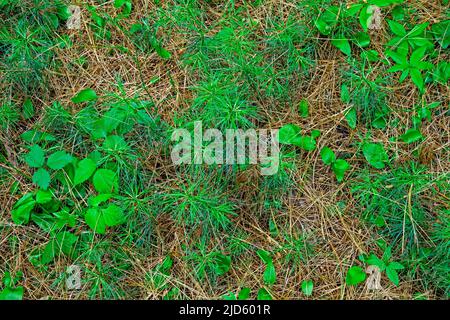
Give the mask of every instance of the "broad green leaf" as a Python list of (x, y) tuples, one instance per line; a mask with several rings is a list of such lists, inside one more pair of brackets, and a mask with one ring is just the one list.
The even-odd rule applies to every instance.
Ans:
[(345, 174), (345, 173), (350, 167), (350, 165), (346, 160), (342, 159), (337, 159), (332, 165), (332, 169), (335, 174), (336, 178), (338, 182), (342, 182), (344, 178)]
[(124, 152), (128, 150), (129, 148), (126, 142), (123, 137), (115, 135), (107, 136), (102, 146), (105, 150), (107, 150), (111, 152)]
[(221, 297), (225, 300), (227, 300), (231, 301), (236, 300), (236, 297), (234, 293), (230, 292), (229, 294), (226, 294)]
[(61, 150), (56, 152), (49, 156), (47, 163), (48, 167), (55, 170), (61, 169), (71, 162), (74, 158), (69, 154), (64, 151)]
[(125, 4), (128, 0), (115, 0), (114, 2), (114, 6), (115, 8), (119, 8)]
[(106, 209), (96, 208), (92, 208), (88, 209), (85, 216), (85, 220), (89, 227), (97, 233), (102, 234), (106, 234), (106, 227), (112, 227), (121, 224), (125, 222), (125, 217), (121, 208), (115, 205), (109, 205)]
[(407, 58), (407, 56), (402, 52), (401, 51), (387, 50), (386, 52), (386, 56), (391, 58), (398, 64), (403, 67), (406, 67), (408, 63)]
[(404, 142), (408, 144), (418, 141), (423, 138), (423, 137), (419, 130), (415, 129), (408, 129), (406, 133), (399, 137)]
[(371, 122), (372, 127), (379, 129), (383, 129), (386, 128), (386, 120), (385, 115), (381, 114), (382, 115), (376, 115), (376, 118)]
[(404, 69), (399, 79), (400, 84), (401, 83), (408, 77), (410, 70), (411, 69), (406, 69), (405, 71)]
[(301, 284), (301, 288), (304, 295), (309, 296), (313, 295), (312, 294), (314, 285), (312, 280), (304, 280)]
[(349, 126), (351, 129), (355, 129), (357, 124), (357, 113), (355, 108), (353, 106), (352, 109), (351, 107), (347, 113), (346, 113), (345, 117)]
[(417, 65), (425, 56), (425, 54), (427, 49), (426, 47), (422, 47), (413, 51), (413, 52), (410, 57), (410, 64), (413, 66), (417, 66)]
[(317, 139), (321, 134), (321, 131), (317, 129), (315, 129), (311, 131), (311, 136), (313, 139)]
[(362, 268), (358, 266), (352, 266), (348, 271), (346, 277), (346, 284), (349, 285), (356, 285), (365, 281), (366, 277), (366, 274)]
[(97, 233), (101, 234), (105, 234), (106, 232), (106, 223), (105, 225), (104, 220), (102, 217), (102, 213), (101, 209), (97, 208), (89, 208), (86, 213), (85, 216), (85, 220), (88, 226)]
[(231, 266), (231, 257), (220, 253), (219, 253), (214, 257), (215, 263), (214, 269), (216, 273), (216, 274), (220, 276), (223, 275), (228, 272)]
[(369, 46), (371, 41), (370, 37), (367, 33), (363, 32), (360, 32), (356, 34), (356, 39), (355, 37), (354, 41), (359, 47), (364, 48)]
[(30, 98), (27, 98), (24, 103), (23, 106), (23, 115), (25, 120), (31, 119), (34, 115), (34, 107), (32, 102)]
[(406, 36), (406, 34), (407, 34), (405, 29), (404, 26), (397, 22), (392, 20), (387, 20), (391, 30), (395, 35), (402, 37)]
[(258, 255), (266, 265), (270, 263), (272, 263), (272, 258), (270, 253), (265, 250), (261, 249), (260, 248), (257, 252)]
[(397, 271), (389, 265), (386, 268), (386, 273), (387, 277), (395, 284), (393, 285), (398, 286), (399, 284), (399, 277)]
[(402, 6), (396, 6), (391, 10), (391, 14), (394, 20), (399, 21), (403, 21), (405, 18), (405, 8)]
[(117, 174), (114, 172), (108, 169), (98, 169), (94, 175), (93, 179), (93, 183), (96, 190), (100, 193), (107, 194), (115, 192), (117, 192), (118, 184)]
[(161, 264), (161, 266), (160, 271), (166, 274), (169, 272), (173, 265), (173, 261), (171, 257), (167, 255)]
[(386, 115), (382, 113), (378, 114), (376, 114), (376, 118), (372, 121), (371, 125), (375, 128), (380, 129), (384, 129), (386, 126), (386, 121), (385, 117)]
[(88, 198), (88, 202), (90, 206), (96, 207), (100, 205), (102, 203), (107, 201), (112, 198), (112, 194), (101, 194), (93, 197), (92, 196)]
[[(33, 212), (31, 215), (31, 221), (33, 221), (38, 227), (44, 231), (49, 234), (58, 229), (57, 226), (57, 220), (53, 214), (45, 213), (47, 212), (41, 213), (37, 213)], [(39, 256), (39, 251), (38, 249), (35, 253)], [(31, 259), (38, 260), (37, 257)]]
[(427, 61), (420, 61), (415, 65), (417, 65), (417, 69), (422, 70), (432, 70), (435, 66), (431, 63)]
[(155, 38), (150, 41), (151, 48), (152, 47), (159, 56), (164, 59), (169, 59), (171, 58), (171, 54), (168, 50), (164, 49), (159, 41)]
[(400, 270), (406, 268), (401, 264), (400, 263), (393, 261), (395, 262), (391, 262), (389, 265), (389, 268), (396, 270)]
[(172, 55), (171, 54), (168, 50), (160, 46), (158, 46), (155, 50), (156, 52), (161, 58), (166, 59), (170, 59)]
[(48, 171), (43, 168), (40, 168), (33, 174), (32, 181), (42, 189), (45, 190), (47, 190), (51, 180), (50, 173), (49, 175)]
[(315, 21), (315, 25), (316, 27), (322, 35), (328, 35), (331, 33), (333, 26), (323, 19), (320, 18)]
[(298, 110), (301, 117), (306, 118), (310, 115), (309, 114), (308, 100), (304, 99), (303, 98), (299, 104), (298, 109)]
[(238, 295), (238, 300), (245, 300), (249, 298), (251, 290), (249, 289), (251, 288), (245, 287), (241, 289)]
[(433, 80), (437, 82), (445, 85), (450, 79), (450, 63), (445, 61), (442, 61), (437, 64), (435, 69), (433, 73)]
[(370, 254), (368, 258), (364, 261), (369, 265), (372, 265), (377, 266), (380, 270), (381, 271), (385, 270), (386, 266), (384, 262), (374, 254)]
[(385, 261), (389, 261), (390, 260), (392, 256), (392, 252), (391, 247), (387, 247), (384, 252), (383, 255), (382, 259)]
[(40, 132), (35, 130), (30, 130), (21, 134), (21, 138), (25, 141), (31, 143), (38, 143), (44, 141), (54, 141), (57, 139), (52, 135), (44, 132)]
[(430, 24), (427, 22), (420, 24), (413, 27), (408, 33), (408, 37), (414, 39), (414, 38), (419, 39), (420, 39), (420, 37), (428, 26)]
[(73, 234), (69, 232), (64, 231), (59, 233), (50, 241), (47, 244), (43, 249), (37, 251), (37, 255), (32, 261), (33, 264), (38, 265), (45, 265), (50, 263), (58, 256), (62, 253), (68, 256), (72, 254), (75, 244), (79, 238)]
[(324, 35), (329, 35), (337, 24), (338, 22), (338, 15), (342, 12), (338, 6), (331, 6), (325, 11), (321, 14), (315, 22), (315, 24), (319, 31)]
[(93, 160), (89, 158), (86, 158), (78, 162), (77, 166), (75, 170), (74, 183), (75, 186), (84, 182), (90, 178), (95, 171), (96, 169), (96, 164)]
[[(406, 67), (407, 69), (407, 66), (401, 65), (395, 65), (391, 67), (385, 72), (394, 73), (392, 72), (397, 72), (405, 70)], [(402, 78), (406, 78), (407, 74), (406, 75)], [(401, 82), (405, 79), (401, 80), (399, 81)]]
[(339, 49), (345, 54), (349, 56), (351, 56), (351, 49), (350, 42), (347, 40), (349, 39), (341, 38), (331, 39), (332, 46), (333, 45)]
[(266, 265), (265, 273), (264, 271), (263, 278), (264, 282), (268, 285), (271, 285), (275, 283), (276, 281), (276, 271), (273, 263), (271, 262)]
[(323, 147), (321, 151), (321, 156), (322, 160), (326, 165), (330, 165), (335, 162), (336, 158), (335, 153), (328, 147)]
[(369, 0), (368, 3), (372, 5), (376, 5), (380, 7), (384, 7), (389, 6), (395, 4), (399, 4), (404, 3), (405, 0)]
[(51, 201), (53, 196), (52, 197), (52, 193), (50, 191), (42, 190), (41, 189), (37, 191), (36, 196), (36, 202), (39, 204), (43, 204), (47, 203)]
[(72, 98), (72, 102), (75, 103), (81, 103), (85, 102), (94, 101), (98, 99), (96, 92), (92, 89), (91, 88), (87, 88), (82, 90), (76, 95)]
[(365, 157), (369, 164), (378, 169), (382, 169), (385, 167), (385, 163), (388, 161), (388, 157), (382, 145), (381, 144), (373, 143), (368, 143), (363, 145), (363, 153)]
[(75, 244), (78, 239), (78, 237), (73, 234), (69, 232), (64, 231), (57, 234), (55, 240), (58, 250), (59, 251), (69, 256), (71, 254)]
[(12, 219), (15, 224), (22, 225), (28, 223), (31, 215), (31, 211), (34, 209), (36, 202), (33, 198), (33, 194), (31, 193), (27, 193), (20, 199), (15, 203), (11, 212)]
[(91, 134), (95, 139), (106, 138), (112, 131), (117, 129), (119, 126), (125, 122), (127, 115), (125, 111), (118, 108), (112, 108), (104, 114), (102, 118), (98, 119), (94, 122)]
[(414, 84), (417, 86), (421, 93), (423, 93), (425, 89), (424, 86), (424, 81), (421, 72), (417, 69), (410, 69), (410, 72), (411, 78)]
[(364, 31), (367, 32), (368, 30), (369, 25), (368, 25), (371, 20), (371, 18), (373, 15), (373, 10), (369, 8), (371, 7), (369, 6), (364, 6), (360, 12), (359, 17), (359, 19), (360, 23)]
[(43, 166), (45, 161), (45, 154), (43, 149), (39, 146), (35, 144), (30, 148), (30, 152), (25, 156), (25, 160), (30, 167), (39, 168)]
[(315, 150), (316, 146), (316, 142), (314, 138), (311, 136), (300, 136), (295, 139), (292, 144), (293, 144), (307, 151), (311, 151)]
[(272, 296), (270, 294), (265, 288), (262, 288), (258, 290), (257, 296), (257, 300), (272, 300)]
[(379, 61), (379, 53), (375, 50), (366, 50), (362, 52), (361, 53), (361, 58), (370, 62), (375, 62)]
[(22, 287), (10, 288), (12, 287), (7, 287), (0, 292), (0, 300), (22, 300), (23, 298), (24, 288)]
[(346, 10), (343, 11), (344, 16), (349, 17), (356, 17), (356, 16), (360, 11), (363, 7), (363, 4), (360, 4), (356, 3), (348, 6)]
[(109, 205), (107, 208), (102, 210), (104, 222), (107, 226), (112, 227), (118, 225), (119, 225), (125, 222), (125, 217), (121, 208), (115, 205)]
[(130, 28), (129, 31), (131, 34), (135, 34), (137, 32), (141, 32), (143, 29), (143, 25), (138, 23), (133, 24)]
[(345, 84), (344, 83), (341, 87), (341, 101), (344, 103), (349, 103), (350, 101), (350, 93), (347, 85)]
[(279, 135), (278, 139), (281, 144), (292, 144), (294, 140), (300, 136), (300, 132), (301, 132), (300, 128), (296, 125), (292, 124), (287, 124), (285, 125), (279, 129)]

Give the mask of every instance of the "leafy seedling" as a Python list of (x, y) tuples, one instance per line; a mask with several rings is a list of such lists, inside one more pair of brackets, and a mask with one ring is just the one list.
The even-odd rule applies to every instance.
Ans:
[[(311, 136), (301, 135), (301, 129), (297, 125), (291, 124), (287, 124), (280, 128), (279, 135), (278, 139), (281, 144), (294, 145), (299, 147), (307, 151), (313, 151), (316, 147), (316, 141), (314, 136), (312, 134)], [(318, 131), (315, 131), (314, 135), (317, 136)]]
[(321, 157), (324, 164), (330, 166), (335, 174), (336, 178), (338, 182), (342, 182), (344, 178), (345, 174), (345, 173), (349, 168), (350, 170), (350, 165), (346, 160), (342, 159), (336, 159), (336, 155), (335, 154), (330, 148), (326, 147), (324, 147), (321, 151)]
[(98, 99), (96, 92), (92, 89), (91, 88), (87, 88), (82, 90), (78, 93), (72, 98), (72, 102), (77, 104), (82, 103), (88, 102), (95, 101)]
[(348, 271), (346, 277), (346, 284), (352, 286), (357, 285), (365, 281), (366, 279), (366, 274), (362, 267), (358, 266), (352, 266)]
[(425, 89), (424, 84), (424, 80), (422, 72), (433, 68), (433, 64), (425, 61), (421, 61), (425, 58), (427, 47), (422, 47), (415, 50), (411, 55), (408, 62), (407, 54), (399, 51), (395, 51), (389, 50), (386, 54), (394, 60), (396, 64), (392, 67), (387, 70), (389, 72), (396, 72), (401, 71), (402, 73), (399, 80), (401, 84), (409, 75), (414, 84), (417, 86), (421, 93), (424, 93)]
[(387, 276), (391, 282), (398, 286), (399, 284), (399, 278), (397, 270), (401, 270), (404, 269), (404, 266), (398, 262), (391, 261), (392, 255), (391, 251), (391, 247), (387, 247), (383, 254), (382, 259), (378, 258), (375, 254), (372, 253), (366, 258), (363, 260), (369, 265), (374, 265), (378, 267), (381, 272), (385, 271)]
[(14, 278), (11, 274), (10, 272), (5, 272), (5, 273), (2, 280), (4, 288), (0, 291), (0, 300), (22, 300), (24, 291), (24, 288), (21, 286), (17, 286), (17, 284), (21, 279), (23, 275), (22, 272), (17, 272)]
[(404, 134), (400, 136), (400, 140), (408, 144), (410, 144), (421, 140), (423, 137), (419, 130), (415, 129), (408, 129)]
[(313, 290), (314, 284), (312, 280), (303, 280), (301, 284), (301, 288), (304, 295), (309, 296), (311, 296), (313, 292)]
[(263, 279), (266, 284), (269, 285), (273, 285), (276, 281), (276, 272), (274, 264), (271, 256), (270, 253), (264, 250), (261, 249), (257, 251), (258, 255), (264, 263), (265, 265), (265, 270), (263, 275)]
[(377, 169), (383, 169), (388, 161), (388, 156), (382, 145), (377, 143), (367, 143), (363, 145), (363, 153), (368, 163)]
[(272, 300), (272, 296), (271, 295), (265, 288), (262, 288), (258, 290), (257, 296), (257, 300)]

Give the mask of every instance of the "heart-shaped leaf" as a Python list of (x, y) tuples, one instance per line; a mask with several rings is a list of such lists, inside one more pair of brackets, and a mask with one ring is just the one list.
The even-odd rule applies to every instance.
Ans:
[(111, 227), (119, 225), (125, 222), (125, 217), (121, 208), (115, 205), (109, 205), (106, 209), (96, 208), (92, 208), (88, 209), (85, 216), (85, 220), (89, 227), (97, 233), (102, 234), (106, 234), (106, 227)]
[(408, 129), (406, 133), (400, 136), (400, 139), (404, 142), (408, 144), (413, 143), (422, 139), (423, 137), (419, 130), (415, 129)]
[(44, 151), (40, 146), (35, 144), (30, 148), (30, 152), (25, 156), (25, 160), (30, 167), (39, 168), (43, 166), (45, 161), (45, 155)]
[(365, 281), (366, 277), (366, 274), (362, 268), (358, 266), (352, 266), (348, 271), (346, 277), (346, 284), (349, 285), (356, 285), (360, 283)]
[(117, 174), (111, 170), (107, 169), (98, 169), (94, 175), (93, 179), (93, 183), (95, 188), (99, 193), (108, 194), (115, 192), (118, 188), (118, 183)]
[(71, 155), (64, 151), (58, 151), (49, 156), (49, 157), (47, 161), (47, 165), (52, 169), (56, 170), (61, 169), (71, 162), (74, 159)]
[(78, 163), (75, 172), (74, 181), (74, 185), (77, 185), (82, 183), (89, 179), (95, 171), (96, 169), (96, 164), (93, 160), (89, 158), (85, 158)]
[(85, 102), (94, 101), (98, 99), (96, 92), (92, 89), (91, 88), (87, 88), (82, 90), (76, 95), (72, 98), (72, 102), (75, 103), (81, 103)]
[(382, 169), (385, 167), (385, 163), (388, 161), (388, 157), (382, 145), (381, 144), (373, 143), (368, 143), (363, 145), (363, 153), (365, 157), (369, 164), (378, 169)]
[(294, 140), (300, 136), (301, 128), (294, 124), (287, 124), (280, 128), (279, 132), (279, 136), (278, 138), (280, 143), (285, 144), (292, 144)]
[(34, 173), (32, 179), (33, 183), (34, 183), (44, 190), (47, 190), (50, 183), (51, 179), (50, 175), (46, 169), (40, 168)]
[(330, 165), (335, 162), (336, 158), (335, 153), (328, 147), (323, 147), (321, 151), (321, 156), (322, 160), (326, 165)]

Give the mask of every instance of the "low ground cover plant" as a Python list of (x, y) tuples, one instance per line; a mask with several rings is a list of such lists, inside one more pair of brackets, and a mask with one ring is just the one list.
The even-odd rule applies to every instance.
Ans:
[[(361, 1), (303, 0), (284, 1), (156, 0), (94, 0), (78, 2), (39, 0), (0, 0), (0, 277), (0, 299), (293, 299), (446, 299), (450, 296), (449, 199), (450, 8), (448, 0), (430, 1), (376, 0)], [(275, 174), (261, 175), (261, 163), (189, 164), (175, 165), (171, 157), (174, 130), (183, 128), (193, 133), (199, 120), (205, 128), (214, 128), (224, 135), (229, 130), (275, 129), (279, 152), (270, 160), (279, 163)], [(211, 144), (205, 139), (199, 147), (202, 151)], [(243, 141), (243, 147), (250, 147), (250, 139)], [(67, 23), (77, 17), (81, 24)]]

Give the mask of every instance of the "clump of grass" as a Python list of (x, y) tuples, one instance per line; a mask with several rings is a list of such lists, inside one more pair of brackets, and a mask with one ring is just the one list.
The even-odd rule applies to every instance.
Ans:
[(2, 81), (4, 85), (9, 84), (11, 89), (18, 90), (25, 93), (32, 93), (33, 90), (41, 89), (45, 89), (45, 71), (50, 68), (54, 57), (54, 49), (59, 43), (57, 32), (58, 27), (68, 16), (67, 7), (60, 1), (35, 0), (20, 4), (14, 2), (2, 3), (1, 8), (6, 11), (4, 18), (4, 24), (0, 31), (0, 50), (3, 54), (0, 60), (0, 71), (4, 74)]
[(352, 60), (350, 67), (344, 74), (344, 82), (341, 89), (341, 99), (346, 103), (352, 105), (356, 113), (360, 115), (359, 120), (368, 127), (372, 127), (382, 129), (386, 127), (391, 111), (388, 105), (387, 100), (389, 93), (386, 88), (388, 84), (387, 80), (379, 74), (376, 74), (376, 69), (367, 59), (362, 59), (362, 61)]
[(199, 228), (202, 237), (207, 239), (219, 232), (225, 230), (230, 226), (231, 218), (236, 215), (236, 206), (227, 196), (227, 187), (229, 179), (226, 175), (226, 172), (219, 169), (207, 169), (199, 165), (191, 165), (175, 175), (175, 180), (169, 185), (165, 186), (161, 186), (164, 191), (160, 196), (160, 200), (162, 204), (163, 212), (170, 213), (176, 224), (186, 226), (193, 235)]
[(389, 171), (377, 174), (371, 174), (363, 171), (352, 188), (352, 193), (362, 210), (362, 216), (370, 222), (379, 227), (382, 234), (386, 235), (401, 252), (409, 252), (420, 245), (428, 243), (429, 237), (425, 230), (429, 230), (429, 223), (433, 218), (433, 212), (429, 206), (428, 197), (438, 196), (438, 190), (445, 188), (446, 175), (431, 175), (426, 168), (413, 162), (405, 166), (396, 167)]

